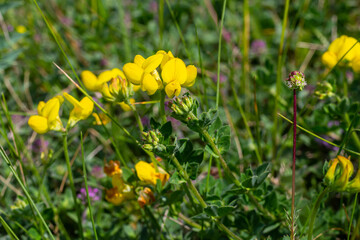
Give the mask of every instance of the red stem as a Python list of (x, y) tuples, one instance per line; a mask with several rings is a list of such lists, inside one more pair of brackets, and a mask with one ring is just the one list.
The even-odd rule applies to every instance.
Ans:
[(293, 153), (292, 172), (292, 198), (291, 215), (291, 219), (292, 223), (291, 228), (291, 239), (293, 240), (295, 235), (294, 232), (295, 218), (294, 220), (295, 204), (295, 175), (296, 155), (296, 124), (297, 126), (296, 117), (297, 108), (296, 97), (296, 89), (294, 89), (293, 92)]

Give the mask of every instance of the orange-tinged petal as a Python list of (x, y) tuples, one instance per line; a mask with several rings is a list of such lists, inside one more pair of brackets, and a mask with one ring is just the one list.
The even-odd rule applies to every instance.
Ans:
[(143, 68), (145, 73), (149, 73), (155, 70), (161, 63), (164, 55), (162, 54), (156, 54), (149, 57), (143, 62), (142, 67)]
[(122, 79), (125, 80), (126, 78), (123, 72), (124, 71), (119, 70), (121, 69), (115, 68), (111, 70), (111, 72), (114, 78), (117, 77)]
[(123, 70), (127, 78), (132, 84), (139, 85), (141, 82), (143, 75), (144, 72), (142, 68), (138, 65), (134, 63), (128, 63), (124, 65)]
[(37, 115), (33, 116), (31, 116), (28, 121), (28, 125), (36, 132), (40, 134), (43, 134), (49, 131), (50, 130), (48, 125), (48, 121), (47, 118)]
[(194, 65), (190, 65), (186, 67), (187, 71), (187, 79), (185, 83), (181, 85), (185, 87), (190, 87), (194, 85), (195, 84), (195, 80), (197, 76), (197, 69)]
[(178, 58), (174, 58), (166, 63), (161, 73), (163, 81), (166, 83), (169, 83), (173, 81), (177, 81), (180, 85), (186, 82), (187, 78), (187, 72), (185, 64), (182, 60)]

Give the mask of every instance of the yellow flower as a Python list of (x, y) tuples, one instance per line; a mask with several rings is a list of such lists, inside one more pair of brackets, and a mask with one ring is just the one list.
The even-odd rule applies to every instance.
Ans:
[(28, 123), (31, 128), (36, 132), (40, 134), (43, 134), (51, 130), (58, 131), (62, 131), (63, 127), (61, 120), (59, 116), (59, 111), (60, 107), (64, 100), (62, 96), (58, 96), (51, 99), (47, 102), (42, 102), (44, 101), (39, 102), (37, 109), (38, 113), (38, 115), (32, 116), (29, 118)]
[(352, 68), (354, 72), (360, 72), (360, 52), (359, 55), (355, 57), (354, 58), (352, 62)]
[(153, 95), (158, 89), (162, 87), (162, 83), (158, 76), (156, 69), (161, 63), (163, 58), (163, 54), (155, 54), (145, 59), (140, 55), (136, 55), (134, 59), (134, 63), (128, 63), (124, 65), (123, 70), (126, 76), (132, 84), (137, 85), (141, 85), (141, 90), (146, 91), (149, 95)]
[(142, 208), (146, 205), (150, 205), (151, 203), (155, 201), (155, 198), (153, 193), (151, 189), (146, 187), (144, 189), (139, 192), (138, 202), (141, 208)]
[(353, 192), (360, 192), (360, 169), (359, 169), (355, 177), (352, 181), (350, 181), (346, 187), (346, 191)]
[(353, 173), (353, 165), (349, 159), (342, 156), (336, 156), (338, 157), (330, 161), (330, 166), (325, 176), (325, 182), (332, 190), (337, 191), (344, 191), (349, 189), (353, 189), (353, 186), (357, 186), (357, 182), (353, 180), (352, 182), (348, 182)]
[(164, 66), (164, 65), (170, 60), (174, 58), (175, 58), (170, 50), (169, 52), (168, 50), (168, 53), (164, 52), (166, 51), (160, 50), (155, 54), (163, 54), (163, 58), (161, 63), (160, 66), (162, 70)]
[[(119, 104), (121, 108), (125, 111), (130, 111), (131, 109), (131, 107), (127, 104), (124, 102), (120, 102)], [(134, 104), (135, 103), (135, 99), (132, 98), (129, 100), (131, 104)]]
[(74, 106), (73, 110), (71, 111), (68, 123), (70, 127), (73, 127), (78, 121), (83, 120), (89, 117), (93, 111), (94, 105), (94, 104), (88, 97), (84, 97), (80, 102), (76, 99), (67, 93), (64, 92), (63, 94), (66, 99)]
[(157, 185), (156, 184), (157, 179), (159, 179), (163, 185), (167, 182), (169, 178), (169, 174), (164, 170), (162, 168), (158, 167), (158, 171), (157, 173), (153, 165), (143, 161), (139, 161), (135, 166), (138, 178), (143, 182), (147, 184)]
[(165, 88), (168, 97), (173, 97), (174, 95), (178, 96), (181, 91), (180, 85), (184, 87), (190, 87), (194, 85), (197, 74), (197, 70), (195, 66), (191, 65), (186, 67), (185, 63), (179, 58), (173, 58), (167, 62), (164, 66), (161, 74), (162, 76), (163, 82), (167, 84)]
[(23, 34), (27, 31), (26, 27), (22, 25), (18, 25), (15, 29), (16, 31), (17, 32), (21, 34)]
[(354, 38), (343, 35), (342, 36), (334, 40), (330, 45), (328, 51), (325, 52), (322, 57), (322, 62), (329, 68), (333, 68), (340, 59), (345, 55), (345, 56), (342, 61), (339, 65), (343, 65), (352, 66), (352, 61), (358, 56), (360, 56), (360, 45), (356, 44), (352, 49), (352, 46), (358, 41)]
[(95, 119), (96, 120), (92, 123), (95, 125), (104, 125), (108, 124), (111, 120), (110, 118), (103, 113), (92, 113), (92, 115)]

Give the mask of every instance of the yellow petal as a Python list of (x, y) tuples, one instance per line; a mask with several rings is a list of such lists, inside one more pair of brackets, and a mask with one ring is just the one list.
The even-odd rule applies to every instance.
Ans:
[(126, 78), (124, 74), (120, 69), (116, 68), (115, 68), (111, 70), (113, 77), (117, 77), (120, 78), (124, 80), (126, 80)]
[(42, 115), (42, 111), (45, 105), (45, 102), (44, 101), (40, 101), (38, 105), (37, 110), (39, 115)]
[(142, 89), (144, 89), (149, 95), (153, 95), (157, 90), (158, 88), (158, 84), (157, 82), (152, 75), (148, 74), (146, 74), (142, 82)]
[(124, 180), (123, 182), (122, 175), (120, 174), (114, 174), (112, 177), (112, 183), (113, 187), (116, 187), (120, 193), (123, 190), (125, 186)]
[(94, 105), (94, 103), (89, 99), (91, 98), (85, 97), (80, 101), (80, 104), (82, 108), (81, 116), (81, 120), (83, 120), (89, 117), (93, 111)]
[(142, 68), (136, 64), (134, 63), (128, 63), (124, 65), (123, 70), (127, 78), (132, 84), (139, 85), (141, 82), (143, 76), (143, 72), (144, 72)]
[(47, 102), (45, 104), (42, 110), (42, 112), (41, 116), (45, 117), (46, 118), (51, 122), (52, 121), (58, 116), (60, 107), (60, 103), (59, 98), (55, 97), (53, 98), (52, 98)]
[(156, 185), (156, 178), (154, 177), (156, 172), (155, 173), (155, 169), (148, 163), (143, 161), (139, 161), (135, 166), (136, 172), (138, 177), (142, 182), (150, 184)]
[(102, 86), (102, 83), (98, 81), (98, 78), (91, 72), (86, 70), (82, 72), (81, 75), (82, 82), (84, 83), (85, 88), (89, 90), (90, 91), (100, 91)]
[(80, 106), (80, 102), (69, 94), (65, 92), (63, 94), (66, 100), (68, 100), (74, 107), (78, 107)]
[(359, 169), (354, 179), (350, 182), (348, 184), (346, 187), (346, 191), (353, 192), (353, 193), (360, 192), (360, 169)]
[(145, 73), (149, 73), (156, 69), (161, 63), (164, 55), (162, 54), (156, 54), (147, 58), (143, 63), (142, 68), (143, 68)]
[(37, 115), (33, 116), (31, 116), (28, 121), (28, 125), (36, 132), (40, 134), (43, 134), (49, 131), (48, 123), (47, 118)]
[(166, 63), (162, 71), (161, 75), (164, 82), (167, 83), (174, 81), (177, 81), (180, 85), (184, 83), (187, 79), (187, 72), (185, 64), (182, 60), (178, 58), (174, 58)]
[(112, 71), (108, 70), (103, 72), (98, 76), (98, 80), (100, 83), (104, 83), (109, 81), (113, 79), (114, 77), (114, 75)]
[(354, 72), (360, 72), (360, 53), (359, 56), (355, 57), (353, 60), (351, 65)]
[[(357, 41), (355, 38), (349, 37), (345, 37), (345, 40), (342, 47), (340, 49), (337, 54), (339, 59), (345, 55), (344, 60), (352, 61), (353, 59), (356, 55), (356, 53), (359, 53), (358, 44), (354, 45)], [(353, 48), (351, 47), (354, 46)]]
[(334, 159), (333, 159), (329, 162), (329, 166), (330, 166), (328, 169), (326, 174), (324, 178), (325, 179), (325, 183), (328, 185), (332, 185), (334, 183), (335, 175), (335, 171), (337, 166), (339, 162), (340, 161), (336, 158)]
[(329, 46), (328, 51), (335, 53), (338, 53), (344, 45), (344, 44), (346, 40), (347, 36), (343, 35), (342, 36), (334, 40)]
[(136, 55), (134, 58), (134, 63), (138, 65), (139, 67), (143, 67), (142, 66), (145, 60), (145, 58), (140, 55)]
[(185, 83), (183, 84), (181, 85), (185, 87), (190, 87), (194, 85), (196, 77), (197, 77), (197, 69), (194, 65), (190, 65), (186, 67), (187, 71), (187, 79)]
[(179, 95), (181, 91), (181, 87), (179, 83), (176, 81), (175, 81), (168, 83), (165, 87), (165, 91), (166, 93), (169, 98), (174, 98), (172, 97), (177, 96)]
[(330, 69), (334, 67), (338, 61), (336, 54), (332, 52), (329, 51), (325, 52), (322, 56), (322, 60), (323, 64), (325, 64), (329, 69), (330, 67)]

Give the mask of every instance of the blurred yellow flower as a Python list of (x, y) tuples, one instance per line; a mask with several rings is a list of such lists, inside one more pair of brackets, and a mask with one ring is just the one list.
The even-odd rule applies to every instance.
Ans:
[(27, 30), (25, 26), (21, 25), (17, 25), (19, 26), (16, 26), (15, 30), (17, 30), (15, 31), (21, 34), (24, 34)]
[(144, 189), (139, 192), (139, 196), (137, 200), (141, 208), (142, 208), (146, 205), (149, 205), (155, 201), (155, 198), (153, 193), (151, 189), (146, 187)]
[(63, 127), (59, 114), (60, 107), (64, 100), (62, 96), (56, 96), (45, 103), (44, 101), (39, 102), (37, 109), (38, 113), (38, 115), (32, 116), (29, 118), (28, 123), (31, 128), (36, 132), (40, 134), (43, 134), (51, 130), (58, 131), (62, 131)]
[(85, 88), (89, 90), (89, 91), (100, 92), (103, 90), (103, 87), (105, 83), (110, 81), (115, 78), (120, 77), (124, 79), (125, 79), (125, 75), (123, 73), (120, 69), (114, 68), (115, 69), (105, 71), (101, 73), (98, 77), (90, 71), (86, 70), (81, 73), (81, 77), (82, 81), (84, 84)]
[(91, 114), (93, 112), (94, 104), (88, 97), (84, 97), (80, 102), (76, 99), (67, 93), (65, 91), (63, 94), (64, 96), (74, 107), (70, 114), (68, 125), (72, 128), (78, 121), (87, 119)]
[(103, 113), (92, 113), (92, 115), (95, 119), (96, 120), (92, 123), (95, 125), (105, 125), (109, 123), (110, 121), (111, 123), (111, 119)]
[(158, 171), (157, 173), (153, 165), (143, 161), (139, 161), (135, 166), (136, 172), (139, 179), (143, 182), (147, 184), (156, 185), (157, 178), (158, 179), (159, 179), (163, 185), (167, 182), (169, 178), (169, 174), (164, 170), (162, 168), (158, 167)]
[[(328, 51), (325, 52), (322, 56), (322, 62), (329, 68), (333, 68), (340, 59), (345, 55), (344, 59), (339, 63), (340, 67), (345, 65), (351, 67), (353, 67), (353, 70), (357, 72), (360, 70), (359, 63), (353, 62), (355, 59), (360, 58), (360, 43), (356, 44), (352, 49), (352, 46), (358, 41), (354, 38), (343, 35), (342, 36), (334, 40), (330, 45)], [(355, 67), (352, 65), (356, 65)]]
[(333, 191), (339, 191), (360, 192), (360, 175), (359, 171), (353, 180), (349, 182), (354, 170), (353, 165), (349, 159), (342, 156), (337, 156), (336, 158), (330, 161), (328, 170), (325, 176), (324, 181), (325, 179), (325, 184), (329, 186)]

